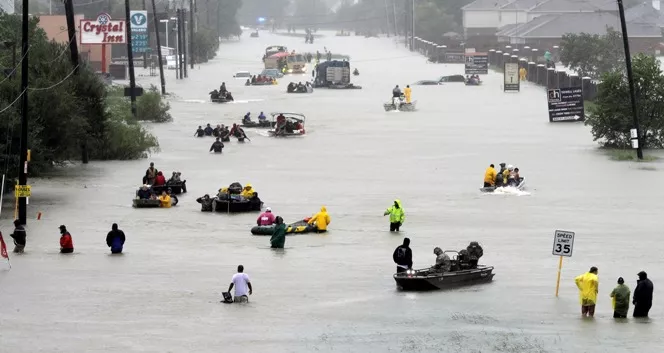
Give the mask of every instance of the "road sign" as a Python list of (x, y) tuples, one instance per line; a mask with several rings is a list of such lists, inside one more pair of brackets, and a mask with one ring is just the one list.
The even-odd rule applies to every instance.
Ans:
[(478, 52), (470, 53), (467, 52), (465, 55), (465, 75), (484, 74), (488, 74), (488, 53), (476, 53)]
[(519, 69), (519, 65), (516, 63), (504, 63), (504, 92), (512, 91), (516, 91), (516, 92), (520, 91)]
[(131, 34), (132, 48), (132, 52), (137, 53), (143, 53), (148, 51), (149, 47), (148, 24), (148, 16), (147, 11), (130, 11)]
[(556, 230), (554, 234), (554, 240), (552, 254), (556, 256), (560, 256), (571, 257), (573, 251), (574, 239), (575, 233), (570, 231)]
[(548, 89), (547, 95), (549, 114), (549, 122), (575, 121), (583, 121), (585, 117), (584, 112), (584, 104), (582, 91), (582, 87), (572, 87), (568, 88)]
[(15, 195), (17, 198), (22, 197), (30, 197), (31, 195), (31, 186), (29, 185), (16, 185), (15, 188)]

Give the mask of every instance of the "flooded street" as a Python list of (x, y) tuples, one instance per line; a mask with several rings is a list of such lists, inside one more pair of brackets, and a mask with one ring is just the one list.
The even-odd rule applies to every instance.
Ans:
[[(251, 39), (247, 30), (241, 41), (223, 43), (217, 58), (190, 71), (188, 80), (176, 81), (173, 71), (166, 73), (174, 122), (148, 125), (161, 143), (161, 152), (143, 160), (89, 163), (64, 169), (49, 178), (31, 180), (34, 195), (28, 209), (28, 239), (25, 255), (11, 257), (13, 270), (0, 269), (0, 345), (9, 352), (553, 352), (659, 352), (664, 340), (664, 306), (657, 291), (649, 322), (614, 322), (609, 293), (621, 275), (633, 291), (639, 270), (646, 270), (656, 287), (664, 283), (662, 250), (661, 195), (662, 163), (613, 162), (596, 147), (588, 128), (578, 123), (549, 124), (544, 89), (526, 83), (518, 94), (502, 93), (502, 75), (490, 72), (482, 87), (451, 83), (440, 86), (412, 86), (418, 112), (383, 112), (382, 104), (390, 98), (392, 87), (442, 75), (463, 73), (463, 64), (431, 64), (388, 39), (324, 36), (304, 45), (304, 39), (264, 33)], [(347, 54), (361, 75), (350, 79), (363, 90), (317, 90), (312, 94), (285, 94), (287, 82), (308, 80), (310, 74), (279, 79), (279, 85), (244, 87), (244, 81), (231, 78), (237, 70), (260, 71), (263, 52), (268, 45), (286, 45), (289, 49)], [(394, 287), (392, 253), (405, 236), (410, 237), (416, 269), (434, 264), (433, 248), (460, 249), (477, 240), (485, 248), (481, 263), (496, 266), (493, 284), (429, 293), (404, 293)], [(250, 235), (257, 213), (232, 215), (201, 212), (196, 198), (234, 182), (251, 183), (263, 201), (288, 223), (312, 215), (324, 204), (333, 218), (327, 236), (304, 234), (287, 237), (284, 251), (269, 250), (269, 238)], [(271, 139), (261, 130), (246, 129), (251, 143), (228, 142), (222, 156), (207, 153), (213, 139), (192, 137), (198, 125), (238, 123), (248, 110), (255, 120), (261, 110), (305, 113), (307, 136), (293, 139)], [(151, 160), (160, 171), (181, 171), (189, 190), (172, 209), (132, 209), (131, 200)], [(529, 186), (523, 195), (480, 194), (485, 167), (502, 162), (519, 167)], [(599, 267), (600, 284), (596, 320), (581, 320), (575, 278), (592, 266)], [(244, 265), (255, 289), (248, 306), (218, 303), (239, 263)], [(559, 299), (554, 296), (558, 258), (550, 255), (555, 228), (577, 232), (573, 257), (564, 260)], [(389, 233), (389, 220), (381, 215), (396, 197), (402, 201), (407, 215), (400, 234)], [(127, 235), (124, 256), (110, 256), (104, 238), (115, 221)], [(76, 250), (72, 257), (58, 254), (59, 224), (71, 230)], [(233, 104), (210, 104), (208, 93), (224, 81), (236, 100)], [(9, 240), (12, 206), (3, 208), (1, 230)], [(159, 77), (138, 77), (144, 88)]]

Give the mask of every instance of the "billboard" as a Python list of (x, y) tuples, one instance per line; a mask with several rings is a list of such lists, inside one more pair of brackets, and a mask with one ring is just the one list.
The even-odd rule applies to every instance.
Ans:
[(549, 115), (549, 121), (552, 122), (575, 121), (582, 121), (585, 119), (584, 112), (584, 104), (582, 87), (567, 87), (569, 88), (548, 89), (547, 96)]
[(149, 51), (148, 34), (148, 16), (147, 11), (130, 11), (131, 31), (131, 39), (132, 51), (135, 53), (143, 53)]
[(488, 53), (476, 53), (478, 52), (470, 53), (466, 52), (465, 57), (465, 75), (482, 74), (488, 74)]
[(81, 44), (121, 44), (126, 43), (126, 25), (124, 20), (112, 20), (109, 14), (103, 13), (102, 12), (96, 19), (92, 20), (84, 19), (80, 21)]

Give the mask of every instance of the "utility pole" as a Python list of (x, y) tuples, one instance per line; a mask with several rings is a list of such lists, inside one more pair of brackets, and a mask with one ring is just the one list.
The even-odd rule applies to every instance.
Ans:
[[(160, 21), (157, 17), (156, 7), (155, 0), (151, 0), (152, 9), (153, 13), (153, 20), (154, 30), (156, 38), (157, 50), (159, 69), (160, 74), (161, 92), (162, 96), (166, 94), (165, 85), (165, 78), (164, 76), (163, 65), (161, 47), (159, 32), (159, 25)], [(166, 25), (166, 38), (168, 38), (168, 25)]]
[[(29, 0), (22, 0), (22, 55), (21, 78), (22, 103), (21, 114), (22, 112), (21, 129), (19, 175), (19, 185), (27, 185), (28, 151), (28, 69), (29, 29)], [(27, 199), (24, 197), (19, 197), (19, 222), (26, 225), (27, 211)]]
[(404, 43), (406, 48), (408, 47), (409, 27), (408, 22), (409, 24), (409, 7), (408, 5), (407, 0), (404, 3), (404, 11), (405, 15), (404, 24)]
[(415, 0), (411, 0), (411, 33), (410, 46), (410, 50), (413, 51), (414, 47), (414, 41), (415, 21)]
[(617, 0), (618, 4), (621, 23), (625, 57), (631, 104), (634, 127), (636, 131), (637, 153), (638, 159), (642, 160), (643, 158), (641, 135), (639, 123), (634, 84), (630, 51), (624, 11), (623, 0)]
[(384, 1), (385, 5), (386, 21), (386, 30), (385, 32), (388, 38), (390, 37), (390, 20), (388, 4), (388, 0), (386, 0)]
[[(76, 29), (73, 6), (73, 0), (64, 0), (64, 4), (67, 26), (69, 41), (70, 54), (75, 77), (78, 74), (79, 68), (79, 54), (77, 46)], [(89, 157), (87, 147), (87, 137), (81, 137), (81, 162), (86, 165), (89, 161)]]
[(186, 9), (182, 9), (181, 15), (182, 17), (182, 43), (183, 45), (182, 50), (184, 61), (183, 70), (184, 68), (184, 77), (186, 78), (188, 77), (187, 66), (188, 53), (187, 48), (187, 39), (186, 34), (187, 32)]
[(178, 54), (177, 61), (179, 69), (179, 78), (182, 79), (184, 78), (183, 69), (183, 51), (184, 53), (182, 39), (183, 38), (182, 33), (182, 28), (184, 24), (182, 13), (182, 9), (177, 9), (177, 36)]
[(136, 87), (132, 47), (131, 34), (130, 7), (129, 0), (125, 0), (125, 9), (127, 33), (130, 34), (126, 36), (127, 50), (127, 54), (129, 67), (130, 85), (130, 91), (131, 111), (134, 118), (139, 118), (137, 117), (136, 96)]
[[(147, 69), (148, 65), (147, 66), (148, 54), (147, 52), (143, 52), (143, 68), (146, 69)], [(142, 0), (143, 10), (147, 11), (146, 0)], [(155, 18), (156, 14), (153, 9), (153, 18), (154, 16)], [(129, 22), (129, 19), (128, 20)]]
[(78, 74), (79, 59), (79, 55), (77, 45), (76, 31), (76, 27), (74, 17), (73, 0), (64, 0), (65, 11), (66, 15), (67, 26), (69, 41), (70, 54), (73, 67), (74, 67), (74, 75)]
[(190, 16), (189, 31), (190, 39), (189, 44), (190, 62), (191, 68), (193, 71), (194, 67), (194, 14), (195, 10), (194, 5), (194, 0), (190, 0)]
[(397, 25), (396, 8), (396, 0), (392, 0), (393, 13), (394, 23), (394, 34), (396, 38), (397, 42), (398, 40), (398, 29)]

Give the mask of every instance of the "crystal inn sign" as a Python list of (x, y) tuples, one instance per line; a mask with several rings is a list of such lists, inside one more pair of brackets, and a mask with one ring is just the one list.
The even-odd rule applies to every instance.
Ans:
[(81, 44), (96, 44), (100, 45), (111, 44), (119, 44), (126, 43), (126, 24), (124, 20), (112, 20), (110, 16), (106, 13), (102, 13), (94, 20), (88, 20), (86, 19), (80, 20)]

